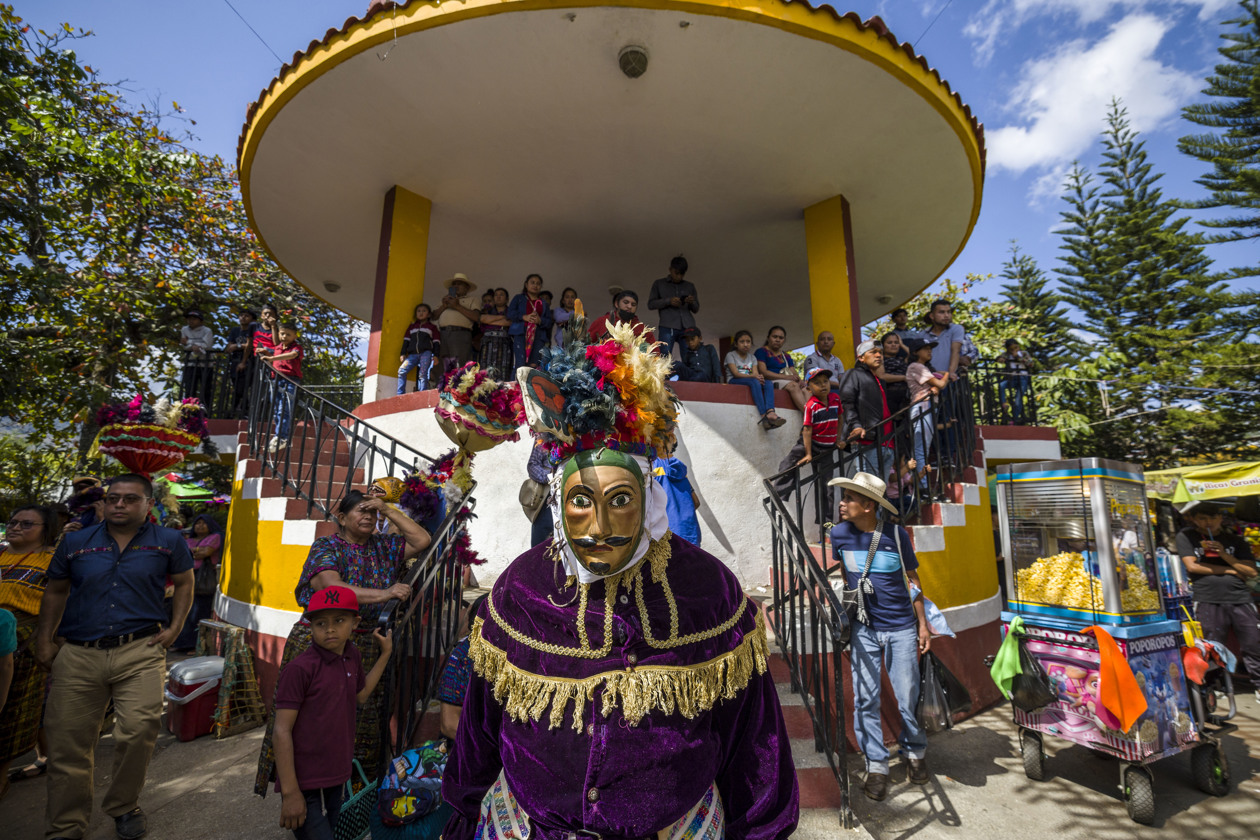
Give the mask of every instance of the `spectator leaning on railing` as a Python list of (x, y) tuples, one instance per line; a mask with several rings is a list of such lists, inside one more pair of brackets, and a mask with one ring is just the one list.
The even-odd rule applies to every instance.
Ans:
[(209, 403), (209, 397), (212, 386), (212, 376), (208, 353), (213, 346), (215, 339), (213, 332), (208, 326), (204, 325), (202, 313), (194, 308), (185, 312), (186, 326), (181, 328), (180, 346), (185, 350), (183, 373), (183, 391), (185, 395), (198, 397), (205, 403)]
[(875, 374), (882, 362), (882, 351), (874, 341), (867, 340), (856, 348), (857, 361), (853, 369), (847, 373), (840, 386), (840, 398), (843, 422), (842, 439), (856, 447), (858, 457), (849, 461), (848, 470), (852, 474), (860, 471), (878, 475), (886, 475), (891, 466), (891, 450), (885, 449), (885, 445), (891, 442), (891, 423), (886, 422), (890, 416), (882, 384)]

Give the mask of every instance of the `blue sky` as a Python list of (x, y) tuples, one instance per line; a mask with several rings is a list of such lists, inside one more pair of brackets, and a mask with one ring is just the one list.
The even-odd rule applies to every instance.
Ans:
[[(1204, 194), (1194, 182), (1204, 165), (1177, 152), (1176, 139), (1199, 129), (1179, 117), (1182, 106), (1202, 99), (1203, 80), (1216, 62), (1222, 21), (1237, 15), (1237, 0), (885, 0), (837, 8), (882, 17), (899, 40), (912, 41), (986, 125), (988, 165), (982, 214), (967, 247), (946, 274), (960, 281), (966, 273), (999, 273), (1013, 238), (1049, 272), (1058, 262), (1059, 184), (1074, 159), (1091, 166), (1099, 160), (1098, 136), (1111, 97), (1122, 98), (1157, 170), (1166, 173), (1161, 184), (1167, 196), (1196, 199)], [(278, 71), (279, 63), (224, 0), (177, 4), (132, 0), (19, 0), (16, 11), (31, 23), (46, 30), (64, 21), (96, 33), (74, 47), (108, 81), (122, 81), (132, 103), (178, 102), (195, 125), (196, 147), (233, 161), (245, 110)], [(232, 0), (232, 4), (275, 52), (285, 60), (368, 6), (366, 0)], [(1255, 242), (1212, 246), (1217, 269), (1260, 262)], [(999, 292), (997, 278), (977, 290), (993, 298)]]

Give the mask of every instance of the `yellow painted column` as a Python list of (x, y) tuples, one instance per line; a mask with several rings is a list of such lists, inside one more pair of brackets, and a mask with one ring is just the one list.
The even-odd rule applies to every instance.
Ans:
[(398, 355), (407, 326), (411, 323), (415, 306), (424, 301), (425, 274), (432, 205), (431, 200), (396, 185), (385, 195), (366, 371), (364, 401), (368, 402), (394, 394), (398, 366)]
[(813, 332), (810, 342), (825, 329), (834, 333), (836, 342), (834, 352), (849, 369), (855, 363), (854, 350), (860, 339), (860, 328), (856, 292), (856, 276), (848, 202), (842, 195), (838, 195), (806, 208), (804, 212)]

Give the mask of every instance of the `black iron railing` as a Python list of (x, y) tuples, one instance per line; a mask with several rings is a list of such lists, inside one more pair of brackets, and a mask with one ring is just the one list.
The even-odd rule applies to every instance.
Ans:
[(442, 524), (432, 536), (433, 543), (400, 580), (412, 586), (411, 598), (406, 602), (395, 600), (388, 602), (379, 619), (380, 628), (393, 628), (394, 648), (383, 681), (386, 701), (393, 716), (382, 715), (381, 744), (391, 746), (390, 750), (382, 750), (382, 764), (415, 744), (416, 733), (424, 714), (435, 699), (447, 659), (453, 649), (460, 624), (463, 572), (452, 549), (455, 542), (464, 531), (475, 503), (470, 491), (463, 503), (450, 506)]
[(840, 811), (842, 828), (853, 828), (857, 824), (850, 803), (850, 788), (847, 764), (846, 722), (848, 717), (844, 699), (842, 651), (849, 641), (850, 627), (837, 596), (812, 554), (803, 534), (789, 509), (767, 481), (770, 493), (763, 503), (771, 520), (772, 542), (772, 567), (774, 599), (770, 613), (776, 639), (789, 669), (792, 689), (802, 697), (813, 724), (816, 750), (824, 754), (842, 792)]
[(970, 384), (971, 400), (977, 424), (986, 425), (1038, 425), (1035, 377), (1030, 375), (1021, 375), (1009, 372), (1002, 362), (983, 360), (972, 364), (964, 376)]
[[(306, 515), (317, 512), (329, 519), (339, 500), (353, 487), (365, 487), (379, 476), (401, 477), (431, 468), (434, 459), (400, 442), (330, 401), (324, 394), (277, 373), (260, 363), (250, 371), (252, 379), (246, 400), (249, 450), (262, 464), (262, 477), (280, 480), (283, 495), (306, 501)], [(459, 624), (463, 574), (455, 547), (473, 512), (475, 483), (460, 499), (446, 498), (446, 513), (426, 550), (399, 579), (413, 588), (407, 601), (388, 601), (380, 618), (381, 627), (393, 629), (394, 650), (383, 680), (386, 701), (381, 718), (382, 731), (382, 763), (406, 748), (437, 687), (445, 661), (454, 645)]]
[[(827, 487), (830, 479), (868, 471), (899, 489), (892, 501), (903, 524), (915, 521), (929, 501), (952, 500), (948, 490), (973, 464), (976, 441), (974, 409), (968, 381), (964, 377), (917, 405), (907, 406), (867, 432), (870, 442), (817, 453), (811, 463), (792, 467), (765, 480), (767, 495), (763, 502), (771, 523), (773, 600), (769, 611), (776, 640), (790, 671), (792, 688), (802, 697), (813, 724), (816, 749), (824, 753), (842, 791), (841, 820), (846, 829), (855, 821), (849, 802), (845, 728), (849, 717), (844, 703), (842, 650), (849, 642), (850, 629), (829, 574), (836, 569), (828, 562), (827, 525), (839, 520), (836, 489)], [(917, 469), (903, 473), (913, 457)]]
[(253, 380), (248, 399), (248, 443), (252, 454), (263, 464), (263, 476), (280, 479), (295, 498), (307, 501), (307, 515), (314, 510), (329, 518), (337, 502), (353, 485), (364, 486), (381, 476), (402, 476), (422, 470), (433, 462), (433, 458), (395, 439), (314, 391), (260, 363), (253, 371)]
[(962, 378), (923, 402), (906, 406), (867, 432), (867, 443), (851, 441), (842, 448), (816, 452), (812, 462), (800, 467), (794, 466), (767, 479), (767, 485), (781, 498), (803, 533), (818, 544), (826, 543), (825, 523), (837, 521), (837, 495), (827, 487), (827, 481), (840, 476), (853, 477), (859, 470), (874, 474), (888, 485), (890, 501), (899, 509), (902, 524), (916, 520), (924, 504), (933, 501), (950, 501), (949, 485), (960, 480), (973, 462), (976, 443), (975, 417), (967, 378)]
[[(200, 400), (212, 419), (248, 419), (250, 412), (250, 403), (255, 380), (264, 363), (253, 357), (214, 348), (202, 354), (186, 351), (182, 360), (181, 385), (181, 398), (195, 397)], [(359, 405), (362, 400), (362, 382), (333, 385), (303, 385), (307, 392), (317, 395), (347, 411)]]

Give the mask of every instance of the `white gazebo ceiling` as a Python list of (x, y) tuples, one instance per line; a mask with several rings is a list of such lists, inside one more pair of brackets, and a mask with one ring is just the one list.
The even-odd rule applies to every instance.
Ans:
[[(965, 242), (979, 209), (980, 178), (973, 150), (978, 146), (920, 88), (855, 52), (753, 21), (678, 11), (598, 7), (499, 12), (414, 31), (313, 71), (291, 99), (266, 113), (244, 145), (242, 182), (253, 222), (271, 253), (300, 282), (344, 311), (370, 319), (385, 195), (396, 184), (433, 202), (424, 298), (435, 302), (452, 272), (464, 271), (480, 286), (518, 291), (527, 273), (539, 272), (553, 291), (573, 285), (596, 313), (607, 306), (607, 285), (636, 288), (644, 310), (651, 281), (665, 274), (670, 257), (685, 253), (701, 298), (700, 324), (711, 338), (747, 327), (759, 339), (770, 323), (784, 323), (795, 346), (810, 341), (810, 307), (803, 208), (842, 193), (850, 203), (861, 319), (868, 322), (908, 298), (943, 273)], [(618, 51), (629, 43), (645, 47), (651, 60), (644, 76), (629, 80), (618, 67)]]

